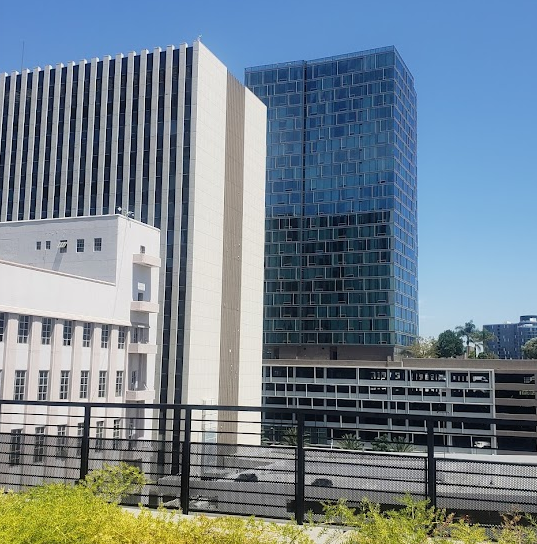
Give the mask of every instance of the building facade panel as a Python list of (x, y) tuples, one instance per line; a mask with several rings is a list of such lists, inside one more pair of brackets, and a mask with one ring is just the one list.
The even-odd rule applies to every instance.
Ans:
[[(156, 314), (131, 311), (131, 301), (156, 302), (158, 295), (158, 262), (154, 259), (150, 267), (133, 259), (142, 249), (156, 258), (159, 251), (159, 230), (119, 215), (13, 222), (0, 224), (0, 237), (5, 247), (10, 247), (9, 260), (0, 260), (0, 274), (3, 280), (0, 290), (0, 398), (11, 400), (94, 402), (126, 402), (134, 396), (141, 402), (155, 402)], [(79, 408), (39, 407), (21, 411), (18, 406), (6, 405), (3, 412), (7, 415), (1, 431), (12, 432), (24, 424), (26, 433), (33, 433), (32, 425), (41, 429), (38, 434), (55, 435), (58, 428), (64, 426), (62, 437), (75, 436), (82, 412)], [(129, 438), (151, 438), (154, 429), (134, 423), (128, 408), (98, 409), (94, 416), (102, 416), (102, 437), (111, 436), (112, 417), (120, 428), (115, 430), (125, 438), (130, 427)], [(54, 244), (47, 245), (46, 237), (49, 232), (55, 233)], [(130, 349), (139, 344), (150, 346), (155, 349)], [(77, 261), (67, 258), (71, 253), (78, 257)], [(101, 280), (111, 275), (110, 281)]]
[(264, 357), (277, 359), (280, 348), (295, 346), (296, 357), (314, 350), (311, 345), (323, 345), (337, 353), (340, 347), (353, 348), (354, 358), (375, 357), (381, 359), (412, 343), (418, 331), (417, 285), (416, 98), (412, 76), (394, 47), (311, 61), (300, 61), (246, 69), (246, 84), (268, 106), (266, 208)]
[[(186, 45), (99, 59), (1, 76), (0, 179), (0, 221), (8, 221), (114, 214), (119, 211), (161, 229), (160, 317), (158, 322), (159, 368), (156, 385), (161, 401), (218, 399), (221, 333), (222, 269), (224, 261), (223, 199), (226, 180), (226, 146), (239, 145), (225, 140), (232, 134), (226, 134), (228, 73), (226, 68), (198, 41), (190, 47)], [(248, 116), (242, 104), (243, 133), (252, 124), (252, 133), (266, 129), (266, 118), (257, 111)], [(259, 186), (264, 157), (254, 152), (249, 158), (260, 163), (250, 171), (256, 178), (244, 182)], [(240, 364), (241, 350), (235, 354), (236, 368), (245, 368), (254, 363), (259, 374), (262, 344), (259, 339), (257, 360), (252, 356), (247, 364)], [(258, 231), (259, 216), (242, 215), (242, 232)], [(33, 153), (26, 153), (24, 141), (33, 142)], [(182, 379), (187, 370), (193, 371), (193, 380)], [(251, 266), (262, 267), (262, 262), (251, 259)]]

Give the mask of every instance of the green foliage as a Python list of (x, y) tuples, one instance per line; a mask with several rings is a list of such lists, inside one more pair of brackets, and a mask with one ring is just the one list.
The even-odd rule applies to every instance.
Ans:
[(353, 450), (364, 450), (364, 445), (360, 439), (355, 435), (350, 433), (343, 435), (341, 439), (337, 441), (337, 446), (342, 449)]
[(130, 495), (140, 492), (143, 487), (149, 483), (142, 471), (136, 467), (123, 462), (121, 462), (117, 465), (113, 465), (104, 463), (102, 468), (89, 472), (81, 484), (87, 488), (94, 494), (109, 502), (114, 502), (118, 503), (124, 498)]
[(463, 326), (457, 326), (455, 329), (455, 333), (461, 338), (466, 338), (466, 343), (467, 350), (468, 352), (469, 345), (473, 340), (477, 329), (475, 325), (471, 319), (468, 323), (467, 321)]
[(530, 359), (537, 359), (537, 337), (531, 339), (526, 342), (522, 348), (523, 354), (525, 358)]
[(414, 446), (402, 437), (397, 437), (392, 439), (391, 446), (391, 451), (398, 452), (414, 452)]
[(24, 493), (10, 493), (0, 496), (0, 543), (5, 544), (50, 544), (107, 542), (103, 539), (105, 531), (119, 521), (123, 511), (116, 505), (109, 504), (92, 494), (90, 490), (82, 486), (69, 487), (57, 484), (34, 488)]
[(530, 525), (522, 525), (521, 522), (523, 518), (519, 513), (502, 515), (502, 525), (500, 528), (493, 531), (494, 539), (500, 544), (537, 544), (537, 533), (534, 519), (530, 516), (526, 518), (530, 523)]
[(372, 441), (372, 450), (375, 451), (381, 451), (386, 452), (390, 451), (390, 446), (391, 446), (389, 438), (387, 434), (382, 434), (376, 438)]
[(372, 451), (395, 452), (410, 452), (414, 451), (414, 446), (410, 443), (406, 441), (403, 437), (395, 437), (391, 441), (387, 434), (383, 434), (375, 438), (372, 442)]
[(496, 357), (494, 354), (486, 351), (484, 351), (479, 354), (477, 358), (480, 359), (495, 359)]
[[(293, 446), (298, 446), (298, 429), (295, 427), (288, 427), (284, 432), (282, 436), (282, 443), (286, 445)], [(303, 439), (305, 444), (310, 444), (311, 438), (308, 432), (305, 432)]]
[(189, 518), (164, 511), (152, 512), (142, 509), (137, 517), (114, 503), (109, 503), (94, 494), (85, 486), (68, 486), (56, 484), (34, 488), (22, 493), (9, 493), (0, 495), (0, 543), (5, 544), (313, 544), (303, 528), (291, 523), (283, 525), (263, 522), (252, 518), (246, 519), (226, 517), (209, 518), (202, 516)]
[(344, 544), (427, 544), (429, 535), (434, 529), (445, 520), (445, 512), (428, 506), (428, 501), (416, 501), (407, 495), (400, 501), (402, 505), (401, 509), (382, 512), (379, 505), (364, 499), (358, 511), (348, 508), (343, 500), (334, 505), (329, 505), (325, 507), (326, 522), (353, 528), (345, 534)]
[[(462, 518), (457, 523), (453, 523), (449, 528), (448, 534), (452, 541), (460, 542), (462, 544), (487, 544), (491, 542), (487, 538), (485, 529), (478, 524), (470, 524), (468, 518)], [(448, 540), (444, 540), (444, 542), (449, 542)]]
[(439, 335), (437, 340), (436, 347), (437, 356), (443, 358), (449, 358), (459, 356), (464, 353), (464, 347), (461, 337), (451, 330), (446, 330)]
[(414, 343), (406, 348), (402, 353), (403, 356), (414, 358), (437, 358), (436, 349), (436, 340), (432, 337), (427, 338), (419, 337)]

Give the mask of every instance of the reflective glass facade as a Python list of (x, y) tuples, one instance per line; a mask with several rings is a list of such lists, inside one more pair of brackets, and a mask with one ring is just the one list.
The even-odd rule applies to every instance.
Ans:
[[(278, 357), (278, 346), (315, 344), (334, 347), (334, 359), (339, 345), (363, 347), (384, 345), (396, 352), (398, 347), (411, 344), (418, 333), (417, 271), (416, 98), (412, 76), (394, 46), (325, 59), (248, 68), (246, 72), (246, 84), (268, 107), (264, 336), (265, 358)], [(353, 356), (361, 356), (358, 348)]]

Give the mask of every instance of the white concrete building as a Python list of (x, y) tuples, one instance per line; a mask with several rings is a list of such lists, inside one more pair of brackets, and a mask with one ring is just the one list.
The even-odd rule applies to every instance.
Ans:
[[(0, 399), (28, 401), (114, 402), (153, 403), (156, 395), (154, 386), (160, 261), (159, 230), (121, 215), (98, 216), (0, 223)], [(83, 408), (6, 405), (2, 407), (1, 432), (11, 433), (16, 442), (17, 433), (68, 437), (80, 434)], [(142, 420), (135, 409), (112, 408), (93, 408), (93, 435), (97, 439), (150, 438), (151, 422)]]
[(160, 402), (261, 405), (261, 384), (266, 132), (266, 106), (230, 74), (225, 66), (198, 40), (190, 46), (183, 44), (111, 57), (25, 70), (20, 73), (0, 74), (0, 222), (114, 214), (118, 208), (132, 213), (135, 219), (161, 229), (159, 253), (162, 263), (158, 296), (156, 400)]

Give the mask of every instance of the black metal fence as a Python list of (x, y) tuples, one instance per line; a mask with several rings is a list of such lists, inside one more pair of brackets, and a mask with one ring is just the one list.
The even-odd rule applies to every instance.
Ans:
[[(316, 517), (322, 513), (323, 503), (345, 498), (350, 505), (356, 505), (365, 497), (385, 505), (394, 505), (405, 492), (418, 499), (427, 498), (434, 504), (461, 513), (468, 513), (481, 520), (495, 522), (498, 512), (515, 511), (537, 513), (537, 458), (533, 452), (516, 455), (502, 455), (495, 448), (497, 423), (504, 429), (509, 420), (454, 418), (444, 416), (412, 415), (412, 433), (403, 434), (386, 426), (390, 414), (374, 414), (380, 425), (357, 425), (326, 423), (328, 416), (341, 416), (341, 412), (318, 412), (308, 409), (278, 409), (201, 405), (163, 405), (0, 401), (0, 488), (17, 490), (47, 482), (76, 482), (93, 469), (123, 461), (139, 466), (151, 481), (138, 496), (129, 498), (129, 502), (181, 508), (183, 512), (199, 511), (287, 518), (293, 516), (301, 523), (309, 511)], [(450, 447), (449, 433), (464, 433), (463, 425), (486, 429), (487, 434), (467, 449)], [(527, 430), (528, 423), (516, 420), (511, 424)], [(354, 421), (358, 422), (371, 413), (356, 413)]]

